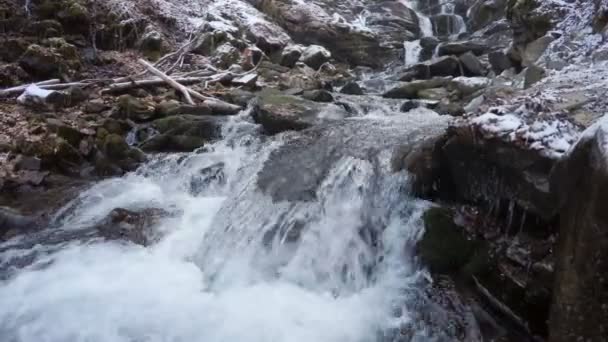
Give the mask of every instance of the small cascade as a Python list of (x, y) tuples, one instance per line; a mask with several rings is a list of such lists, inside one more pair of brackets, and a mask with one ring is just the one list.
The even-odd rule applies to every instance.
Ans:
[(405, 62), (406, 67), (407, 66), (413, 65), (419, 62), (420, 58), (420, 54), (422, 50), (422, 46), (420, 44), (420, 40), (415, 40), (413, 41), (408, 41), (404, 42), (405, 58), (404, 62)]

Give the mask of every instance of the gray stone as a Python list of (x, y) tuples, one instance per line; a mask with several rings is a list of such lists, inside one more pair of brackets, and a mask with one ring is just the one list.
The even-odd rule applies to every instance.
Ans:
[(486, 69), (477, 57), (471, 52), (467, 52), (458, 57), (463, 68), (464, 74), (467, 76), (484, 76), (486, 73)]
[(430, 61), (425, 63), (429, 68), (429, 74), (431, 77), (436, 76), (461, 76), (461, 67), (458, 58), (451, 56), (445, 56)]
[(512, 64), (510, 58), (502, 51), (495, 51), (488, 54), (488, 59), (493, 71), (498, 75), (502, 73), (503, 71), (511, 68)]
[(305, 91), (302, 95), (302, 97), (308, 100), (314, 101), (317, 102), (333, 102), (334, 99), (331, 93), (325, 90), (311, 90), (309, 91)]
[(416, 98), (420, 90), (441, 87), (447, 85), (451, 79), (450, 77), (437, 77), (427, 80), (420, 80), (409, 82), (403, 83), (396, 87), (391, 89), (383, 94), (383, 97), (389, 98), (412, 99)]
[(476, 55), (481, 55), (485, 53), (488, 48), (487, 44), (483, 42), (473, 41), (461, 41), (455, 42), (443, 43), (438, 46), (437, 50), (438, 56), (455, 55), (460, 55), (469, 52), (471, 52)]
[(16, 158), (15, 163), (15, 169), (18, 170), (39, 171), (41, 167), (41, 161), (39, 158), (31, 156), (26, 156), (20, 155)]
[(545, 74), (545, 70), (541, 67), (535, 65), (531, 65), (524, 70), (524, 89), (527, 89), (544, 78), (546, 73)]
[(364, 94), (363, 90), (359, 85), (357, 82), (352, 81), (343, 86), (340, 92), (344, 94), (355, 95), (362, 95)]
[(300, 45), (288, 45), (282, 50), (280, 61), (280, 65), (285, 66), (290, 68), (294, 67), (302, 55), (303, 51), (304, 51), (304, 47)]
[(331, 53), (323, 47), (318, 45), (311, 45), (306, 48), (303, 52), (301, 57), (301, 61), (310, 67), (316, 70), (320, 68), (323, 64), (329, 61), (331, 57)]

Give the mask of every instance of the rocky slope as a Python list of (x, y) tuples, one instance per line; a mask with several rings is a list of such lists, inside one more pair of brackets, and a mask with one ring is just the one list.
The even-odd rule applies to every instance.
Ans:
[[(443, 116), (447, 129), (440, 128), (419, 142), (419, 135), (403, 136), (404, 147), (393, 150), (393, 170), (408, 170), (412, 175), (412, 192), (439, 205), (426, 214), (427, 232), (419, 246), (420, 258), (440, 284), (448, 284), (477, 311), (476, 319), (493, 327), (484, 337), (518, 341), (529, 339), (603, 341), (608, 315), (604, 277), (607, 227), (601, 211), (605, 155), (603, 118), (608, 100), (603, 95), (608, 74), (607, 7), (605, 1), (503, 0), (408, 1), (254, 0), (140, 0), (136, 1), (42, 0), (21, 1), (3, 0), (0, 4), (0, 189), (0, 204), (10, 207), (0, 210), (0, 239), (6, 239), (43, 227), (52, 211), (92, 181), (133, 171), (155, 154), (194, 151), (222, 138), (222, 126), (239, 112), (247, 114), (265, 136), (300, 130), (302, 134), (268, 162), (269, 177), (260, 177), (258, 186), (278, 200), (308, 200), (327, 170), (315, 169), (302, 181), (295, 169), (306, 169), (307, 159), (327, 160), (356, 153), (337, 144), (365, 133), (341, 124), (344, 119), (381, 111), (396, 115), (414, 111)], [(119, 208), (98, 228), (101, 236), (148, 243), (141, 233), (160, 212), (132, 213)], [(201, 95), (192, 100), (143, 68), (140, 57)], [(396, 137), (376, 135), (377, 143), (363, 138), (354, 146), (372, 154), (393, 148)], [(297, 164), (284, 163), (281, 153), (303, 155)], [(277, 172), (291, 175), (281, 182), (277, 182)]]

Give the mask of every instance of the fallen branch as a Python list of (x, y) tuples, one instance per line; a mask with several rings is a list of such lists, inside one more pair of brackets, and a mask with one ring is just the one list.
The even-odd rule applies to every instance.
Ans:
[[(76, 82), (71, 83), (45, 84), (42, 85), (38, 84), (34, 84), (42, 89), (47, 90), (61, 90), (66, 89), (72, 87), (84, 87), (92, 85), (94, 83)], [(28, 84), (30, 85), (11, 88), (0, 91), (0, 97), (18, 94), (22, 93), (32, 84)]]
[[(152, 86), (160, 86), (166, 84), (166, 81), (162, 79), (150, 79), (146, 80), (141, 80), (128, 82), (116, 83), (109, 86), (109, 87), (102, 90), (102, 94), (116, 93), (135, 88), (145, 87)], [(173, 80), (183, 85), (194, 84), (202, 82), (205, 79), (201, 77), (182, 77), (178, 78), (174, 78)]]
[[(0, 90), (0, 96), (6, 96), (14, 94), (21, 93), (28, 87), (33, 84), (26, 84), (28, 85), (23, 85), (5, 89), (4, 90)], [(59, 79), (50, 79), (52, 80), (48, 80), (36, 83), (32, 83), (40, 87), (48, 85), (52, 85), (57, 84), (61, 82)]]
[(194, 102), (190, 94), (190, 90), (186, 87), (180, 84), (171, 78), (161, 71), (156, 68), (146, 61), (142, 59), (139, 59), (139, 63), (145, 66), (149, 71), (162, 79), (169, 85), (182, 93), (187, 103), (194, 106)]

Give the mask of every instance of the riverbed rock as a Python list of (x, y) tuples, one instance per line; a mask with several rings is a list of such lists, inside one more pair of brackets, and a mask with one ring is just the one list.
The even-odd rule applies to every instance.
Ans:
[(323, 47), (318, 45), (312, 45), (305, 48), (300, 58), (301, 61), (310, 67), (316, 70), (320, 68), (323, 64), (329, 61), (331, 57), (331, 53)]
[(460, 271), (470, 261), (478, 247), (478, 243), (467, 238), (463, 232), (463, 229), (454, 223), (454, 219), (455, 213), (449, 209), (445, 208), (435, 207), (427, 210), (423, 216), (425, 231), (423, 236), (417, 245), (417, 251), (423, 263), (434, 273), (452, 273)]
[(483, 89), (490, 85), (491, 83), (490, 79), (483, 77), (456, 77), (449, 82), (449, 87), (459, 92), (463, 97), (471, 95), (479, 90)]
[(507, 55), (502, 51), (496, 51), (488, 53), (488, 60), (495, 74), (499, 75), (505, 70), (509, 69), (513, 66), (511, 61)]
[(478, 56), (484, 54), (488, 50), (488, 46), (484, 42), (476, 41), (461, 41), (457, 42), (442, 43), (438, 46), (437, 51), (438, 56), (457, 55), (457, 56), (465, 53), (470, 52)]
[(554, 159), (539, 152), (494, 138), (485, 138), (476, 125), (458, 125), (450, 128), (440, 149), (441, 175), (439, 179), (439, 196), (456, 200), (478, 203), (496, 202), (501, 200), (514, 203), (528, 211), (545, 219), (550, 219), (556, 215), (556, 200), (555, 195), (549, 188), (549, 177), (551, 170), (555, 163)]
[(321, 90), (312, 90), (303, 92), (302, 97), (305, 99), (317, 102), (323, 102), (328, 103), (333, 102), (334, 99), (332, 94), (329, 92), (325, 90), (319, 89)]
[(36, 225), (36, 220), (35, 218), (24, 215), (17, 211), (10, 208), (4, 207), (0, 207), (0, 239), (4, 238), (6, 234), (14, 235), (17, 233), (14, 231), (22, 232), (26, 230), (30, 230), (35, 229)]
[(480, 61), (473, 53), (469, 51), (469, 52), (463, 54), (459, 56), (459, 60), (461, 64), (463, 69), (464, 75), (469, 76), (483, 76), (487, 73), (485, 67)]
[(364, 91), (358, 83), (353, 81), (348, 83), (341, 88), (340, 93), (351, 95), (364, 95)]
[(425, 63), (429, 69), (429, 73), (430, 77), (439, 76), (458, 76), (462, 75), (460, 63), (458, 58), (451, 56), (446, 56), (444, 57), (440, 57)]
[(523, 71), (524, 75), (524, 89), (528, 89), (529, 88), (536, 83), (540, 81), (545, 77), (546, 73), (546, 71), (542, 67), (535, 65), (531, 65), (528, 67)]
[(154, 225), (164, 217), (169, 216), (169, 213), (164, 210), (160, 209), (151, 208), (135, 211), (122, 208), (115, 208), (95, 228), (102, 237), (108, 240), (116, 240), (128, 242), (144, 246), (148, 245), (154, 241), (158, 234), (153, 229)]
[(225, 119), (219, 116), (189, 115), (175, 115), (153, 121), (152, 126), (160, 133), (143, 142), (141, 147), (144, 151), (151, 152), (189, 152), (201, 147), (207, 143), (215, 140), (221, 138), (221, 127)]
[(383, 97), (389, 98), (408, 99), (412, 99), (416, 98), (419, 91), (426, 89), (436, 88), (446, 86), (452, 78), (446, 77), (437, 77), (427, 80), (418, 80), (410, 82), (406, 82), (399, 85), (389, 90), (383, 94)]
[(292, 44), (285, 47), (281, 54), (280, 61), (280, 65), (291, 68), (294, 67), (302, 55), (304, 48), (303, 46), (299, 45)]
[(604, 115), (599, 122), (586, 130), (579, 141), (571, 150), (556, 166), (551, 179), (552, 188), (558, 193), (560, 213), (560, 239), (558, 247), (555, 289), (550, 324), (550, 341), (561, 342), (577, 340), (586, 341), (603, 341), (608, 335), (608, 280), (606, 276), (608, 269), (608, 220), (605, 212), (606, 194), (608, 194), (608, 162), (606, 158), (608, 154), (605, 142), (608, 135), (608, 121)]
[(317, 124), (343, 118), (347, 116), (346, 112), (342, 107), (331, 104), (324, 104), (273, 91), (264, 91), (258, 97), (257, 102), (251, 115), (256, 123), (261, 124), (267, 134), (275, 134), (289, 130), (301, 130)]

